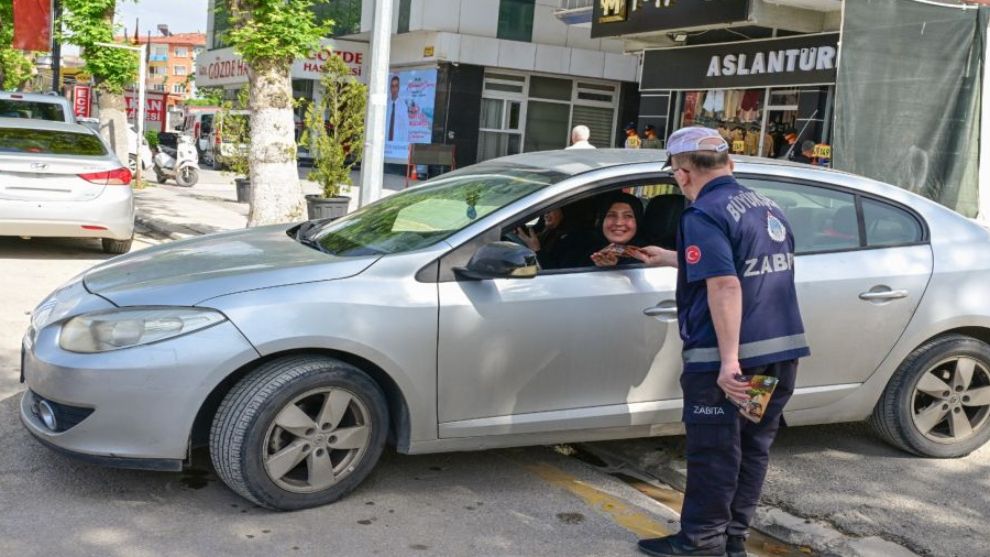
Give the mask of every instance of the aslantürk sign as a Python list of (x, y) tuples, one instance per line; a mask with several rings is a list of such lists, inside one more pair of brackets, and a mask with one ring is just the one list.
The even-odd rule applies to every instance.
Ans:
[(689, 90), (826, 84), (835, 82), (838, 33), (823, 34), (711, 45), (649, 50), (645, 52), (640, 90)]

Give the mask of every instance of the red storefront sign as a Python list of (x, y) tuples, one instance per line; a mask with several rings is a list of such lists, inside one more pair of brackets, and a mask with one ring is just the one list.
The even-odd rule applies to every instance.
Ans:
[[(168, 94), (160, 92), (145, 92), (145, 129), (155, 131), (164, 131), (167, 107), (167, 100)], [(137, 110), (137, 96), (136, 92), (132, 90), (128, 90), (125, 94), (127, 109), (127, 119), (131, 122), (135, 121)]]
[(90, 117), (91, 109), (91, 87), (80, 85), (73, 86), (73, 110), (76, 117)]
[(52, 5), (51, 0), (13, 0), (13, 10), (14, 36), (12, 42), (13, 48), (32, 51), (50, 51), (52, 38)]

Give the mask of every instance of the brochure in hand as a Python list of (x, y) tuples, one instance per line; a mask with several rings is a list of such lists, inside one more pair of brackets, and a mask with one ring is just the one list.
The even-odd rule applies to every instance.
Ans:
[(739, 380), (748, 383), (748, 388), (747, 393), (749, 397), (745, 403), (737, 405), (741, 414), (746, 418), (755, 423), (760, 422), (769, 403), (773, 392), (776, 387), (778, 382), (778, 378), (772, 376), (762, 375), (754, 375), (750, 376), (741, 376)]

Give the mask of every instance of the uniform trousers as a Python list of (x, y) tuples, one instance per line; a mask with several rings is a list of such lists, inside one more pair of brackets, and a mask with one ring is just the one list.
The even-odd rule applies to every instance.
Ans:
[(681, 536), (696, 547), (724, 546), (727, 535), (745, 535), (754, 516), (768, 466), (770, 448), (781, 424), (783, 409), (793, 393), (798, 360), (791, 360), (743, 370), (743, 375), (770, 375), (778, 377), (779, 381), (761, 421), (754, 423), (741, 416), (736, 406), (729, 401), (716, 383), (718, 372), (682, 373), (681, 384), (684, 395), (684, 419), (686, 432), (687, 483), (681, 517)]

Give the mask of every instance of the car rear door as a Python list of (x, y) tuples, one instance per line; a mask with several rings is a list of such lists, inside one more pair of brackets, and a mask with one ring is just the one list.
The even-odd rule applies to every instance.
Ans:
[(830, 395), (863, 382), (876, 370), (906, 328), (922, 297), (932, 275), (933, 257), (920, 218), (908, 209), (884, 200), (822, 185), (755, 177), (739, 176), (741, 182), (777, 201), (788, 218), (795, 236), (796, 248), (795, 272), (800, 307), (812, 355), (801, 362), (798, 380), (799, 391), (790, 406), (790, 410), (812, 407), (827, 401)]

